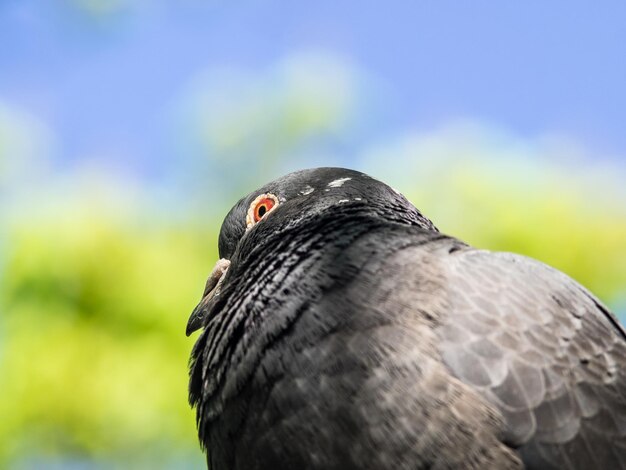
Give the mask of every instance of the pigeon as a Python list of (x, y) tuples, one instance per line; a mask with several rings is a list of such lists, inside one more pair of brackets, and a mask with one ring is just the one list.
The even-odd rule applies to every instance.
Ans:
[(220, 258), (206, 283), (204, 295), (188, 321), (187, 335), (201, 329), (190, 358), (189, 399), (197, 414), (198, 435), (210, 469), (258, 469), (626, 469), (626, 331), (613, 314), (594, 295), (566, 275), (538, 261), (520, 255), (480, 250), (441, 232), (399, 192), (366, 174), (342, 168), (318, 168), (294, 172), (271, 182), (238, 201), (225, 218), (218, 240)]

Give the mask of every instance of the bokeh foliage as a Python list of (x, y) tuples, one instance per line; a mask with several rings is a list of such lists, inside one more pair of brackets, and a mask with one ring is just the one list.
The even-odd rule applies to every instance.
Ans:
[(151, 464), (172, 458), (172, 451), (191, 454), (197, 449), (193, 417), (186, 400), (186, 365), (192, 341), (184, 336), (185, 317), (201, 292), (203, 279), (216, 255), (214, 248), (214, 227), (146, 220), (138, 213), (134, 219), (117, 217), (98, 205), (85, 201), (83, 211), (55, 215), (60, 218), (19, 219), (10, 226), (7, 242), (10, 248), (5, 260), (2, 290), (2, 361), (0, 413), (2, 420), (0, 427), (0, 462), (33, 455), (61, 459), (68, 455), (97, 460), (112, 459), (137, 464), (144, 460)]

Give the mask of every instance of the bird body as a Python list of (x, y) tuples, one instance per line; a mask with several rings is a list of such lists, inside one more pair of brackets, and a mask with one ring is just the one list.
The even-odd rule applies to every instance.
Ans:
[(536, 261), (517, 255), (478, 250), (442, 233), (398, 192), (363, 174), (345, 169), (325, 168), (292, 173), (244, 197), (225, 218), (220, 237), (220, 256), (228, 261), (228, 268), (217, 273), (191, 317), (189, 330), (205, 327), (192, 352), (189, 399), (197, 409), (199, 435), (211, 469), (288, 469), (549, 468), (626, 468), (626, 333), (612, 314), (588, 291), (563, 274)]

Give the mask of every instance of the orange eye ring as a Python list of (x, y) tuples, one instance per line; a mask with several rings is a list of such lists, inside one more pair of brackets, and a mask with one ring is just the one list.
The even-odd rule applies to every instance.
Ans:
[(279, 204), (278, 198), (272, 194), (261, 194), (252, 202), (249, 208), (246, 219), (247, 227), (250, 228), (264, 217)]
[(275, 203), (273, 199), (269, 198), (265, 198), (255, 205), (253, 217), (255, 222), (257, 222), (268, 212), (274, 207)]

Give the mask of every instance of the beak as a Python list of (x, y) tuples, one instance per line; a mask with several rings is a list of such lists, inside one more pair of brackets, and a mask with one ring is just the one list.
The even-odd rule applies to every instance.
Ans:
[(225, 277), (227, 271), (230, 265), (230, 261), (226, 259), (220, 259), (214, 267), (206, 283), (202, 299), (192, 312), (187, 324), (186, 331), (186, 336), (190, 336), (194, 332), (201, 328), (205, 325), (206, 317), (213, 299), (219, 295), (221, 285)]

